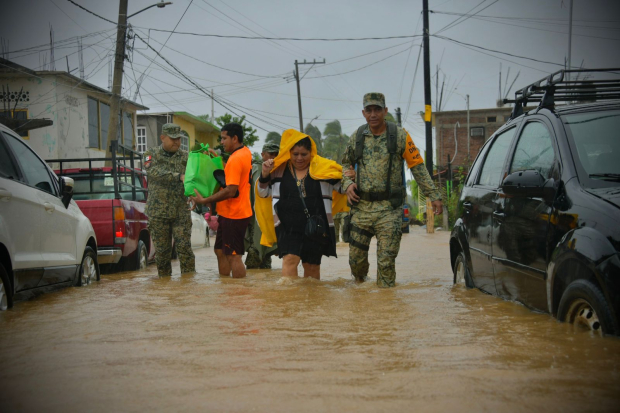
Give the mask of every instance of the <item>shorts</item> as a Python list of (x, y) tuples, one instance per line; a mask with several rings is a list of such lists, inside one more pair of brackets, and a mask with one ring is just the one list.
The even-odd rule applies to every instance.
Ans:
[(288, 254), (295, 255), (301, 257), (301, 263), (320, 265), (323, 254), (323, 246), (309, 239), (302, 233), (284, 229), (282, 225), (279, 225), (276, 229), (277, 240), (280, 258)]
[(214, 249), (218, 249), (223, 250), (224, 255), (243, 255), (245, 251), (244, 240), (247, 227), (252, 217), (241, 219), (230, 219), (222, 216), (218, 216), (218, 229), (214, 246)]

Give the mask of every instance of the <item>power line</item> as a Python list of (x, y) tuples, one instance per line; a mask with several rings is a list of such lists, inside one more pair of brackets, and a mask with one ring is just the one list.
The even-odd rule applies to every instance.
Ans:
[(83, 10), (97, 17), (110, 23), (111, 23), (116, 26), (117, 24), (117, 22), (115, 22), (106, 18), (103, 17), (93, 12), (78, 4), (72, 0), (67, 0), (71, 3)]
[[(438, 31), (439, 32), (437, 32), (433, 34), (438, 34), (449, 29), (454, 27), (459, 24), (464, 22), (470, 18), (474, 16), (480, 12), (488, 8), (498, 2), (500, 0), (495, 0), (490, 4), (476, 12), (470, 15), (467, 15), (466, 18), (458, 22), (457, 21), (463, 17), (465, 17), (466, 16), (462, 16), (457, 19), (453, 22)], [(483, 0), (483, 2), (485, 1), (487, 0)], [(475, 8), (478, 7), (477, 5)]]
[[(265, 40), (288, 41), (355, 41), (378, 40), (403, 39), (419, 37), (423, 35), (408, 35), (398, 36), (376, 37), (346, 38), (305, 38), (283, 37), (266, 37), (262, 36), (254, 37), (250, 36), (228, 35), (208, 34), (188, 32), (181, 32), (177, 31), (176, 34), (183, 35), (188, 35), (204, 37), (229, 38), (253, 40)], [(138, 28), (159, 32), (171, 32), (168, 30), (144, 27), (140, 27)]]
[(513, 54), (506, 52), (495, 50), (471, 44), (457, 40), (435, 34), (431, 35), (432, 36), (441, 39), (453, 42), (459, 44), (468, 46), (479, 49), (485, 50), (491, 52), (505, 55), (509, 56), (528, 60), (536, 62), (541, 63), (549, 64), (563, 67), (564, 65), (559, 63), (551, 62), (533, 58), (529, 57), (521, 56)]

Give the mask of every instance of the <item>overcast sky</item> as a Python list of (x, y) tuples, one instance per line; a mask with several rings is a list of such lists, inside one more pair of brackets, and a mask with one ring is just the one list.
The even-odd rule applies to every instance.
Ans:
[[(317, 38), (353, 38), (421, 35), (422, 31), (422, 1), (314, 0), (175, 0), (164, 9), (153, 8), (129, 19), (135, 31), (188, 76), (226, 102), (238, 113), (246, 112), (248, 120), (256, 124), (261, 141), (268, 131), (299, 127), (296, 86), (292, 76), (295, 60), (326, 60), (326, 65), (300, 65), (304, 126), (311, 120), (322, 130), (327, 122), (338, 118), (349, 135), (363, 122), (361, 111), (363, 93), (373, 91), (384, 92), (391, 112), (398, 106), (402, 109), (405, 126), (421, 149), (425, 148), (423, 123), (418, 113), (424, 109), (423, 57), (415, 76), (421, 37), (359, 41), (274, 41), (207, 37), (156, 31), (150, 29), (231, 36)], [(429, 0), (430, 32), (465, 44), (433, 36), (430, 41), (433, 76), (433, 103), (435, 99), (435, 70), (439, 66), (439, 83), (444, 82), (443, 110), (465, 110), (465, 95), (469, 94), (471, 109), (494, 107), (499, 94), (500, 62), (504, 84), (510, 67), (509, 85), (520, 72), (512, 92), (561, 68), (568, 54), (568, 36), (569, 0)], [(108, 62), (112, 55), (116, 33), (114, 25), (86, 12), (67, 0), (0, 0), (4, 17), (0, 30), (0, 37), (9, 44), (10, 59), (32, 69), (41, 70), (44, 60), (50, 61), (49, 28), (54, 30), (56, 70), (66, 70), (66, 55), (73, 74), (79, 75), (76, 37), (82, 35), (84, 65), (88, 81), (104, 88), (108, 87)], [(177, 75), (170, 66), (137, 38), (131, 61), (124, 64), (123, 95), (133, 100), (136, 80), (147, 70), (136, 101), (150, 108), (148, 112), (185, 111), (198, 115), (211, 112), (211, 99)], [(572, 66), (620, 68), (620, 0), (574, 0), (573, 19)], [(78, 4), (112, 21), (118, 18), (118, 0), (73, 0)], [(129, 0), (129, 15), (152, 4), (156, 0)], [(215, 103), (215, 116), (228, 112), (223, 106)], [(468, 19), (459, 15), (478, 12)], [(19, 52), (34, 46), (42, 47)]]

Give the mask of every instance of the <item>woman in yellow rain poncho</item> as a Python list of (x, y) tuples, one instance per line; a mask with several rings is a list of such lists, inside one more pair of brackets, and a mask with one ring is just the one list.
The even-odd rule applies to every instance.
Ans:
[[(257, 195), (255, 206), (256, 218), (263, 234), (261, 240), (262, 245), (270, 246), (277, 241), (279, 250), (279, 255), (283, 260), (283, 276), (297, 277), (297, 267), (301, 260), (304, 270), (304, 276), (320, 279), (320, 266), (322, 256), (336, 256), (335, 233), (332, 215), (346, 208), (346, 195), (341, 193), (342, 166), (318, 155), (315, 142), (307, 135), (289, 128), (282, 135), (279, 155), (275, 159), (264, 162), (261, 175), (257, 182), (255, 189)], [(320, 242), (310, 240), (304, 234), (307, 218), (301, 198), (302, 194), (310, 216), (320, 215), (329, 226), (328, 235)]]

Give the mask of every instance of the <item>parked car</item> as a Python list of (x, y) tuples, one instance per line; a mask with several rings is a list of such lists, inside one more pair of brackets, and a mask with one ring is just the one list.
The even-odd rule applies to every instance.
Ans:
[[(66, 169), (61, 166), (66, 162), (87, 164), (98, 161), (91, 159), (73, 159), (69, 160), (47, 160), (51, 165), (60, 164), (60, 168), (55, 173), (74, 179), (74, 199), (81, 210), (90, 220), (96, 233), (99, 243), (98, 258), (101, 265), (116, 265), (116, 268), (129, 270), (144, 269), (155, 253), (148, 228), (148, 218), (145, 213), (146, 199), (146, 180), (143, 175), (134, 173), (132, 177), (128, 168), (99, 167), (71, 168)], [(131, 187), (131, 183), (138, 189), (134, 192)], [(119, 186), (119, 181), (124, 184)]]
[[(458, 205), (458, 218), (450, 238), (450, 253), (455, 283), (461, 283), (507, 299), (520, 302), (533, 309), (549, 313), (558, 319), (600, 334), (620, 334), (620, 103), (617, 92), (606, 89), (620, 86), (620, 80), (590, 80), (581, 82), (577, 90), (565, 78), (567, 71), (560, 71), (517, 92), (512, 117), (484, 145), (469, 172)], [(524, 114), (522, 108), (526, 102), (541, 102), (537, 108)], [(588, 101), (592, 102), (555, 106), (553, 101)]]
[(405, 233), (409, 233), (410, 231), (409, 225), (410, 223), (410, 208), (409, 204), (405, 203), (403, 206), (402, 211), (402, 232)]
[(64, 177), (58, 178), (42, 159), (16, 134), (7, 127), (0, 125), (0, 310), (5, 310), (13, 305), (14, 295), (36, 291), (65, 284), (82, 286), (101, 278), (97, 258), (97, 241), (93, 227), (72, 198), (74, 180)]

